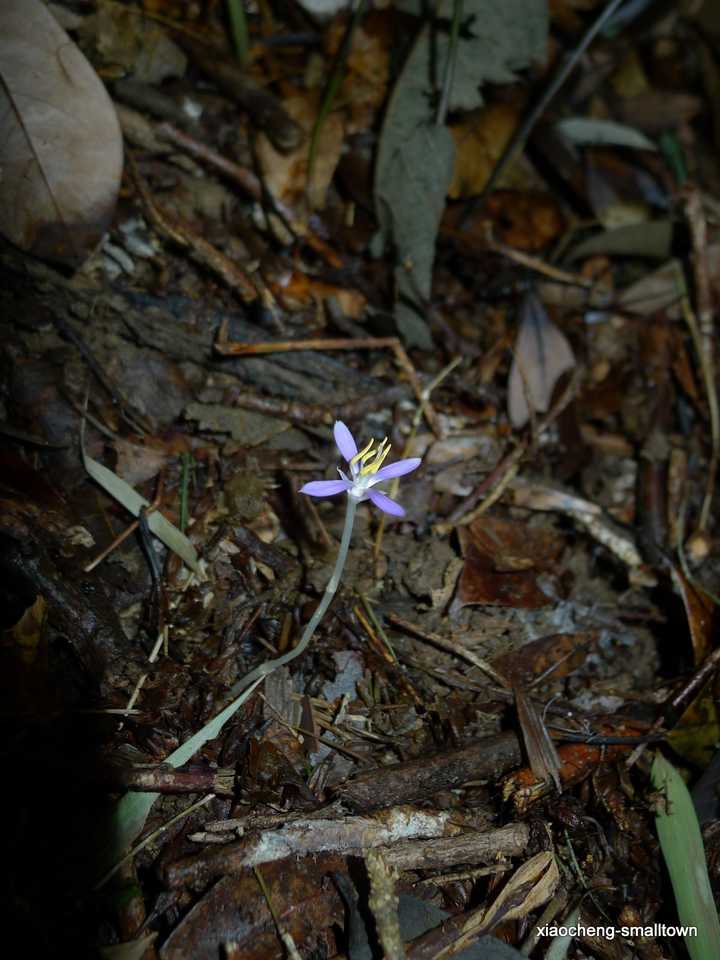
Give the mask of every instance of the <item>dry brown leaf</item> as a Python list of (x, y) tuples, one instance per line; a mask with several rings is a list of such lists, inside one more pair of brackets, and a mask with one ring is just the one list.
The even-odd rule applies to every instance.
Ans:
[(484, 922), (489, 922), (491, 916), (497, 917), (497, 922), (526, 916), (551, 898), (560, 880), (559, 870), (554, 855), (548, 851), (543, 851), (530, 859), (518, 869), (490, 908)]
[(494, 516), (483, 515), (469, 525), (457, 528), (464, 559), (464, 567), (459, 580), (455, 606), (460, 607), (471, 604), (488, 604), (533, 609), (549, 604), (552, 600), (538, 587), (537, 578), (539, 573), (553, 570), (562, 549), (562, 540), (553, 531), (528, 529), (526, 524), (521, 524)]
[[(560, 881), (560, 874), (554, 855), (548, 851), (543, 851), (530, 859), (515, 872), (496, 899), (486, 911), (478, 910), (474, 911), (462, 928), (462, 932), (452, 945), (452, 951), (454, 955), (466, 947), (477, 938), (479, 934), (491, 931), (507, 920), (525, 917), (551, 899)], [(447, 956), (447, 951), (443, 951), (441, 956)]]
[(513, 686), (517, 716), (532, 773), (540, 780), (553, 783), (560, 794), (562, 790), (559, 773), (560, 769), (560, 761), (554, 744), (544, 721), (541, 708), (518, 686)]
[[(224, 876), (206, 892), (178, 924), (165, 942), (162, 953), (163, 960), (184, 960), (188, 957), (203, 960), (220, 956), (224, 943), (235, 942), (244, 960), (259, 960), (278, 955), (277, 933), (272, 916), (253, 872), (245, 871), (241, 876)], [(306, 954), (316, 944), (319, 931), (343, 920), (343, 905), (333, 886), (322, 883), (325, 875), (345, 869), (341, 858), (329, 855), (321, 855), (297, 861), (293, 858), (264, 864), (261, 869), (262, 876), (269, 891), (276, 916)]]
[(552, 680), (559, 680), (567, 676), (581, 666), (589, 652), (598, 643), (599, 634), (593, 630), (582, 633), (556, 634), (544, 636), (528, 642), (518, 649), (492, 658), (491, 664), (502, 675), (512, 677), (515, 683), (529, 685), (548, 670), (552, 670)]
[[(336, 103), (345, 109), (347, 120), (346, 132), (350, 134), (365, 131), (373, 127), (379, 111), (386, 99), (389, 80), (390, 54), (392, 46), (391, 18), (384, 12), (373, 11), (366, 19), (363, 25), (355, 29), (345, 67), (345, 74)], [(347, 20), (338, 17), (329, 28), (325, 43), (329, 56), (334, 57), (339, 49), (347, 26)]]
[(492, 223), (494, 238), (511, 247), (530, 252), (542, 251), (550, 243), (559, 238), (565, 228), (564, 217), (556, 200), (548, 194), (539, 193), (535, 191), (520, 193), (514, 190), (496, 190), (489, 197), (480, 213), (461, 226), (466, 207), (463, 203), (448, 203), (440, 227), (442, 236), (451, 239), (459, 252), (468, 257), (479, 256), (488, 249), (488, 220)]
[(289, 309), (296, 309), (314, 303), (320, 303), (330, 298), (336, 299), (344, 315), (358, 320), (363, 315), (367, 301), (361, 292), (316, 280), (308, 275), (294, 271), (293, 273), (279, 281), (270, 285), (273, 294)]
[(550, 0), (549, 6), (551, 19), (554, 24), (569, 32), (575, 32), (581, 30), (584, 21), (577, 11), (581, 13), (592, 10), (599, 5), (600, 0)]
[(137, 486), (156, 476), (166, 463), (168, 452), (165, 446), (150, 439), (144, 444), (137, 443), (127, 438), (118, 437), (115, 442), (115, 446), (117, 457), (116, 471), (119, 476), (132, 486)]
[(132, 74), (134, 80), (140, 83), (158, 84), (167, 79), (184, 76), (187, 64), (187, 56), (170, 38), (160, 25), (148, 17), (139, 15), (135, 8), (123, 5), (111, 0), (99, 0), (96, 14), (86, 19), (80, 31), (80, 42), (85, 50), (90, 50), (94, 60), (98, 59), (105, 65), (119, 67)]
[(548, 194), (534, 192), (520, 194), (509, 190), (493, 192), (488, 201), (486, 211), (493, 218), (495, 238), (512, 247), (530, 252), (540, 251), (559, 237), (564, 230), (565, 222), (557, 200)]
[(618, 190), (616, 171), (601, 162), (597, 162), (588, 151), (586, 175), (587, 198), (599, 222), (608, 230), (644, 222), (650, 218), (650, 208), (640, 195), (632, 189), (632, 168), (626, 164), (622, 181), (624, 189)]
[(618, 100), (616, 111), (618, 119), (651, 135), (657, 135), (666, 130), (672, 130), (694, 119), (703, 109), (702, 99), (691, 94), (664, 90), (655, 90)]
[(453, 199), (475, 195), (482, 192), (519, 121), (521, 111), (520, 104), (499, 103), (488, 105), (467, 115), (459, 122), (450, 127), (456, 148), (453, 176), (448, 192), (449, 197)]
[(122, 170), (122, 135), (112, 102), (92, 67), (40, 0), (27, 0), (23, 3), (0, 4), (0, 141), (3, 145), (0, 187), (0, 231), (15, 244), (35, 255), (73, 264), (81, 263), (106, 231), (114, 211)]
[(308, 145), (320, 106), (318, 91), (296, 93), (282, 102), (288, 114), (297, 122), (306, 134), (305, 140), (297, 150), (284, 154), (276, 150), (263, 132), (258, 135), (257, 155), (266, 184), (275, 198), (293, 208), (299, 216), (298, 204), (307, 190), (311, 209), (323, 207), (327, 189), (331, 181), (340, 157), (344, 136), (344, 122), (340, 113), (331, 111), (324, 121), (317, 143), (312, 183), (307, 184), (308, 160)]
[(543, 306), (533, 293), (527, 293), (521, 309), (521, 322), (509, 379), (508, 394), (508, 411), (513, 427), (520, 428), (530, 420), (530, 409), (536, 412), (546, 412), (549, 408), (555, 386), (562, 375), (575, 366), (575, 358), (569, 343), (562, 332), (553, 324)]

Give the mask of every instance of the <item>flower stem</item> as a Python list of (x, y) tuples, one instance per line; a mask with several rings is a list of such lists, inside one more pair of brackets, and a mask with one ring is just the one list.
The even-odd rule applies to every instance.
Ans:
[(333, 572), (318, 606), (304, 630), (299, 642), (292, 650), (273, 660), (266, 661), (244, 677), (240, 684), (235, 686), (233, 692), (237, 693), (253, 684), (257, 685), (260, 680), (279, 667), (284, 665), (303, 653), (308, 646), (319, 624), (326, 612), (337, 590), (347, 558), (351, 539), (357, 504), (355, 500), (348, 496), (344, 526), (339, 550)]
[[(333, 572), (320, 603), (306, 627), (297, 646), (276, 659), (264, 662), (240, 680), (232, 690), (233, 699), (226, 707), (168, 756), (164, 761), (176, 768), (184, 764), (209, 741), (218, 737), (225, 724), (247, 700), (267, 675), (299, 656), (308, 646), (338, 587), (348, 554), (357, 504), (354, 499), (347, 497), (346, 515), (340, 547)], [(125, 793), (115, 809), (112, 824), (113, 840), (108, 849), (111, 863), (118, 858), (142, 830), (153, 803), (159, 797), (159, 793)], [(103, 878), (99, 886), (105, 883), (116, 871), (123, 859), (115, 864)]]

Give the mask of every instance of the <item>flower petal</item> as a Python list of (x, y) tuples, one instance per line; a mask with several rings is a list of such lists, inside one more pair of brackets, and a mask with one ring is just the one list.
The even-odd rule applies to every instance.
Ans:
[(421, 463), (421, 458), (406, 458), (395, 462), (381, 468), (373, 478), (373, 482), (377, 482), (402, 476), (415, 470)]
[(299, 492), (315, 497), (321, 497), (332, 496), (349, 490), (352, 486), (351, 482), (344, 480), (332, 480), (328, 481), (313, 481), (306, 484), (301, 488)]
[(397, 503), (379, 491), (368, 489), (367, 494), (370, 499), (379, 509), (388, 514), (395, 516), (401, 517), (405, 515), (405, 510)]
[(342, 421), (336, 421), (334, 427), (334, 438), (337, 446), (344, 459), (348, 462), (357, 454), (358, 450), (356, 443), (348, 427)]

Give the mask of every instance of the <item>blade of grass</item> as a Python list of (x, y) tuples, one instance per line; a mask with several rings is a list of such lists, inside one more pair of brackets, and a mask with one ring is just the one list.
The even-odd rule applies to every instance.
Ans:
[(242, 0), (227, 0), (228, 13), (233, 41), (238, 61), (243, 65), (247, 61), (249, 45), (248, 27), (247, 20)]
[(445, 123), (454, 79), (459, 35), (463, 12), (463, 0), (454, 0), (448, 54), (443, 77), (442, 92), (436, 116), (436, 125), (441, 125)]
[(661, 848), (669, 873), (675, 897), (680, 924), (696, 928), (696, 935), (685, 935), (684, 939), (691, 960), (716, 960), (720, 947), (720, 922), (712, 893), (701, 832), (694, 806), (689, 791), (676, 768), (658, 753), (653, 763), (651, 776), (654, 787), (665, 793), (665, 805), (656, 814), (656, 825)]
[(189, 518), (189, 509), (188, 505), (189, 495), (189, 486), (191, 474), (194, 476), (195, 462), (192, 454), (185, 452), (182, 455), (182, 468), (180, 490), (181, 494), (180, 511), (180, 529), (184, 534), (188, 526)]

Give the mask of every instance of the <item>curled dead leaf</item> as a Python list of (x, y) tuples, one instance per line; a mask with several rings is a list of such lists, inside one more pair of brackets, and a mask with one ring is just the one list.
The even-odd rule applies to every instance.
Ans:
[(564, 334), (553, 324), (543, 306), (533, 292), (526, 295), (521, 308), (521, 321), (511, 369), (508, 390), (508, 412), (513, 426), (519, 428), (525, 425), (533, 412), (546, 412), (549, 408), (555, 386), (562, 375), (575, 366), (574, 354)]

